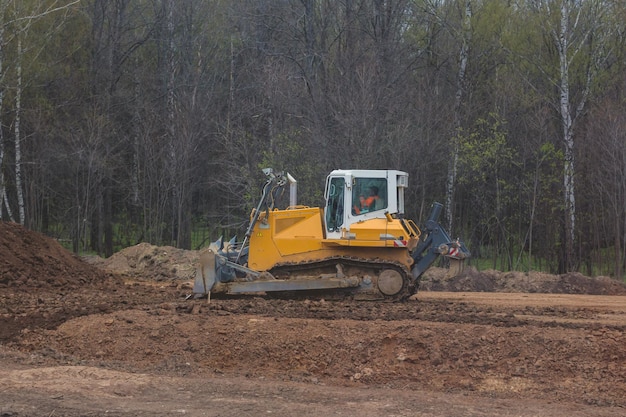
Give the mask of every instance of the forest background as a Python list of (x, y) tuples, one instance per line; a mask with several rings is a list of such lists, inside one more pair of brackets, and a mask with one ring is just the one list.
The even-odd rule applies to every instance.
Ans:
[(411, 176), (406, 200), (407, 217), (422, 222), (434, 200), (445, 203), (444, 225), (469, 245), (475, 265), (503, 270), (574, 271), (623, 279), (626, 259), (626, 1), (615, 0), (0, 0), (0, 220), (14, 221), (57, 238), (76, 252), (94, 252), (108, 257), (120, 248), (142, 242), (196, 249), (219, 236), (242, 234), (263, 183), (262, 167), (288, 171), (298, 180), (300, 205), (323, 206), (324, 177), (333, 169), (401, 169)]

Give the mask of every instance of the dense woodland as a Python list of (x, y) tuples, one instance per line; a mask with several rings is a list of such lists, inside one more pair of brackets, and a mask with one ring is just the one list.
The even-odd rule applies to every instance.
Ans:
[(92, 251), (107, 256), (122, 247), (142, 242), (195, 249), (220, 235), (242, 234), (263, 182), (262, 167), (288, 171), (299, 181), (299, 204), (322, 206), (324, 178), (332, 168), (397, 168), (411, 174), (406, 216), (421, 222), (433, 201), (445, 202), (444, 225), (469, 245), (475, 264), (505, 270), (575, 271), (624, 277), (626, 237), (626, 1), (611, 0), (0, 0), (0, 220), (14, 221), (62, 240), (77, 252)]

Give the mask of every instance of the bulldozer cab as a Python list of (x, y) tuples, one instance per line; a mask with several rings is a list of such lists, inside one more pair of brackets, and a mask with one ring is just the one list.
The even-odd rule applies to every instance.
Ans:
[(336, 170), (331, 172), (327, 178), (325, 190), (326, 204), (324, 214), (325, 231), (327, 239), (344, 239), (349, 238), (350, 227), (352, 224), (375, 218), (385, 218), (390, 215), (395, 217), (404, 214), (404, 190), (408, 185), (408, 174), (402, 171), (390, 170)]

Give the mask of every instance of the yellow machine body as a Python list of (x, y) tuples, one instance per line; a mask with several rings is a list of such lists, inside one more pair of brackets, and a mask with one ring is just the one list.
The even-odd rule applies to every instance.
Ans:
[(248, 268), (260, 271), (268, 271), (280, 264), (289, 263), (310, 262), (338, 256), (347, 256), (366, 259), (374, 257), (383, 260), (398, 262), (410, 269), (413, 261), (409, 254), (409, 250), (416, 246), (420, 233), (419, 229), (411, 222), (405, 222), (414, 230), (407, 231), (399, 220), (388, 216), (384, 218), (373, 218), (352, 224), (349, 231), (344, 228), (342, 237), (338, 239), (326, 239), (324, 235), (323, 210), (319, 208), (298, 207), (293, 209), (275, 210), (261, 214), (250, 237), (248, 260)]

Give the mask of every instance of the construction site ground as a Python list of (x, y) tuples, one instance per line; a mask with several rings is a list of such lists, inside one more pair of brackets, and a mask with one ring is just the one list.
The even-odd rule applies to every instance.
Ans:
[(0, 223), (0, 416), (277, 416), (626, 416), (626, 285), (613, 279), (575, 274), (559, 275), (467, 270), (459, 278), (447, 279), (444, 270), (430, 270), (417, 296), (407, 302), (331, 301), (321, 297), (282, 299), (262, 295), (188, 300), (198, 252), (141, 244), (121, 251), (108, 259), (75, 257), (54, 240), (11, 223)]

